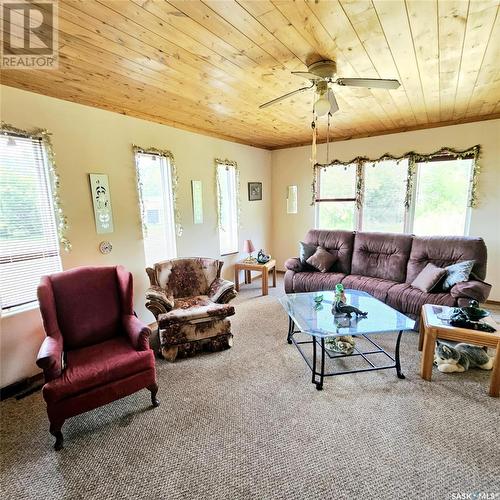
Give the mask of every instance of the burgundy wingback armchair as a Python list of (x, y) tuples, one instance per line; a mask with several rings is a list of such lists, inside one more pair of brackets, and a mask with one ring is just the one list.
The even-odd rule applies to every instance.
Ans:
[(51, 434), (56, 438), (55, 449), (61, 449), (63, 445), (62, 425), (66, 419), (101, 406), (145, 388), (150, 391), (153, 406), (158, 406), (154, 353), (149, 346), (150, 330), (133, 313), (133, 286), (132, 275), (121, 266), (104, 267), (81, 267), (43, 277), (38, 288), (38, 298), (46, 336), (37, 358), (37, 365), (44, 370), (45, 382), (42, 392), (46, 402)]

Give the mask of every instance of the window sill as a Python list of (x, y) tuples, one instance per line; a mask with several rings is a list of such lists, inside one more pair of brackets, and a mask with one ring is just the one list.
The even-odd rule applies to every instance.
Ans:
[(221, 252), (220, 256), (223, 257), (228, 256), (235, 255), (239, 254), (239, 251), (236, 251), (227, 253), (222, 254)]
[(4, 318), (10, 317), (19, 314), (39, 308), (38, 301), (35, 301), (28, 304), (26, 304), (6, 310), (2, 310), (1, 316)]

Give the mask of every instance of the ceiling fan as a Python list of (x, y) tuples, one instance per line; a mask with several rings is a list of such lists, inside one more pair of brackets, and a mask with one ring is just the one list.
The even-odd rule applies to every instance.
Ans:
[(395, 79), (352, 78), (344, 78), (336, 77), (336, 65), (335, 61), (329, 60), (323, 60), (308, 66), (308, 72), (296, 71), (291, 73), (310, 80), (311, 85), (293, 91), (260, 105), (259, 109), (265, 108), (288, 98), (292, 96), (314, 88), (319, 95), (319, 99), (314, 103), (314, 109), (317, 116), (322, 116), (328, 113), (332, 114), (339, 110), (335, 96), (329, 85), (334, 84), (341, 86), (345, 86), (388, 89), (397, 89), (400, 85), (399, 81)]

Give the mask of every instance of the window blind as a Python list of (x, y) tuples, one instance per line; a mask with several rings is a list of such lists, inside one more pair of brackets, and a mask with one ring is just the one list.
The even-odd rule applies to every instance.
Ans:
[(7, 310), (36, 301), (36, 291), (41, 277), (62, 270), (56, 221), (53, 204), (47, 159), (41, 139), (20, 136), (8, 133), (0, 136), (0, 304), (3, 310)]

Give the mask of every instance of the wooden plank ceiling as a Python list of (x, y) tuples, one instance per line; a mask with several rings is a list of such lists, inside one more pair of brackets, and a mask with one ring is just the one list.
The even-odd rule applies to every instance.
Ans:
[(498, 0), (339, 0), (241, 0), (235, 1), (199, 0), (60, 0), (59, 5), (59, 70), (4, 70), (1, 83), (51, 96), (270, 149), (310, 142), (310, 128), (313, 94), (311, 90), (264, 110), (257, 109), (259, 104), (307, 84), (306, 80), (290, 74), (293, 70), (306, 70), (306, 65), (321, 59), (337, 60), (338, 75), (346, 77), (398, 78), (402, 85), (398, 90), (362, 89), (334, 86), (340, 110), (333, 118), (334, 138), (352, 138), (491, 118), (500, 116), (500, 21)]

